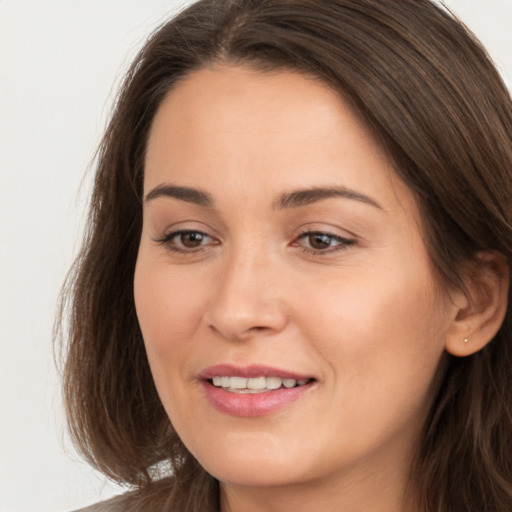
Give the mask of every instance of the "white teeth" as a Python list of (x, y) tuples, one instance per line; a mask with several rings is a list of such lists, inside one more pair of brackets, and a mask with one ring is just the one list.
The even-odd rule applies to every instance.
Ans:
[(297, 380), (288, 378), (282, 379), (274, 376), (266, 377), (263, 376), (250, 378), (222, 376), (216, 376), (212, 378), (212, 382), (215, 387), (221, 387), (226, 390), (229, 391), (241, 393), (255, 393), (269, 391), (278, 389), (282, 387), (287, 388), (292, 388), (298, 385), (305, 385), (308, 381), (308, 379)]
[(230, 380), (230, 387), (234, 389), (246, 389), (247, 387), (247, 383), (248, 379), (247, 378), (239, 377), (231, 377)]
[(264, 377), (259, 377), (255, 378), (249, 378), (247, 383), (247, 387), (250, 389), (257, 390), (261, 390), (266, 388), (266, 378)]
[(283, 382), (284, 381), (280, 378), (276, 377), (267, 377), (266, 381), (266, 386), (267, 388), (272, 390), (280, 388)]
[(285, 388), (291, 388), (296, 386), (297, 382), (296, 380), (292, 379), (283, 379), (283, 384)]

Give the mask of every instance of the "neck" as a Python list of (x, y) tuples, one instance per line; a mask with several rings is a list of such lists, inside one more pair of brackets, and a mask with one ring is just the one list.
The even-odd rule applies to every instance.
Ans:
[(382, 465), (368, 464), (361, 460), (357, 469), (353, 467), (330, 477), (311, 481), (304, 481), (270, 487), (259, 487), (239, 486), (227, 483), (220, 483), (221, 512), (304, 512), (315, 510), (326, 512), (420, 512), (419, 508), (409, 486), (410, 457), (407, 457), (407, 464), (397, 460), (389, 461)]

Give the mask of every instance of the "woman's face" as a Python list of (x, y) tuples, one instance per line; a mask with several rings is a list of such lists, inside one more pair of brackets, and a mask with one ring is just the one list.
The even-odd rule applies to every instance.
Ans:
[(228, 486), (258, 487), (333, 481), (379, 474), (380, 481), (406, 478), (412, 453), (431, 401), (452, 313), (440, 295), (419, 228), (418, 212), (411, 192), (395, 174), (383, 152), (349, 107), (326, 86), (293, 72), (261, 73), (247, 68), (220, 66), (194, 72), (171, 91), (156, 114), (147, 146), (143, 229), (135, 275), (135, 297), (137, 312), (156, 386), (166, 411), (185, 445), (208, 471)]

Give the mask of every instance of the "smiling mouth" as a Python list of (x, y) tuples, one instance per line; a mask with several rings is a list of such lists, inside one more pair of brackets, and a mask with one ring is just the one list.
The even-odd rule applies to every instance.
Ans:
[(220, 412), (235, 417), (260, 417), (272, 414), (307, 396), (318, 381), (315, 377), (265, 365), (255, 365), (244, 366), (228, 364), (219, 364), (206, 369), (199, 375), (199, 379), (202, 383), (205, 394), (211, 405)]
[(253, 394), (269, 392), (281, 389), (289, 389), (307, 385), (315, 379), (302, 379), (298, 380), (290, 378), (282, 378), (274, 376), (262, 376), (249, 378), (237, 376), (215, 376), (207, 381), (213, 386), (232, 393), (249, 394)]

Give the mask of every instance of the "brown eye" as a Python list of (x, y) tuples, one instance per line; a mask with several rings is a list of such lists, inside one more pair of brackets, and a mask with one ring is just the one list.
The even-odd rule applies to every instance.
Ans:
[(192, 254), (207, 248), (208, 246), (217, 245), (217, 241), (207, 234), (201, 231), (185, 230), (181, 230), (170, 233), (161, 239), (155, 241), (163, 246), (172, 252), (184, 254), (188, 253)]
[(324, 254), (325, 255), (343, 250), (356, 243), (354, 239), (347, 239), (331, 233), (318, 231), (310, 231), (302, 234), (292, 245), (301, 247), (306, 252), (319, 255)]
[(203, 243), (205, 236), (203, 233), (195, 231), (191, 231), (189, 232), (184, 232), (180, 233), (177, 237), (181, 246), (191, 249), (199, 247)]
[(336, 238), (330, 235), (322, 233), (309, 233), (307, 236), (307, 241), (310, 247), (315, 250), (321, 250), (330, 248), (333, 244), (333, 243), (337, 242)]

